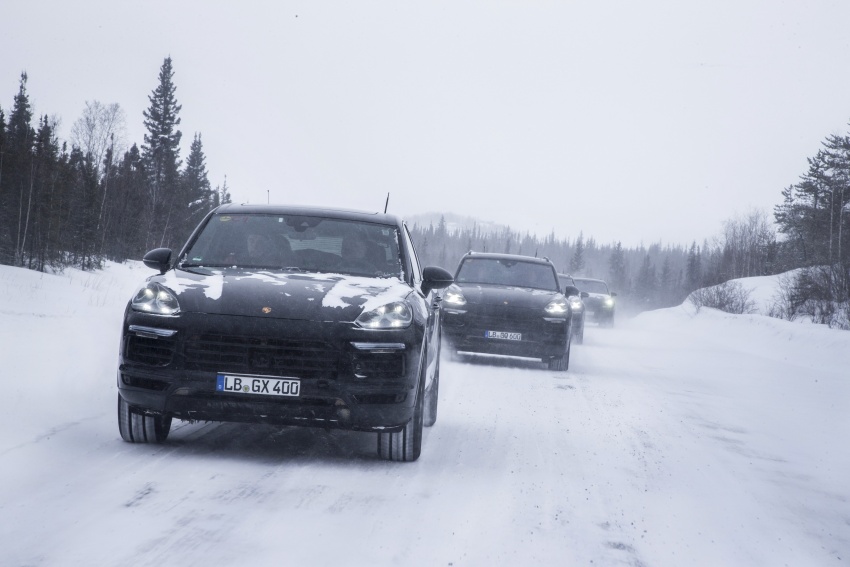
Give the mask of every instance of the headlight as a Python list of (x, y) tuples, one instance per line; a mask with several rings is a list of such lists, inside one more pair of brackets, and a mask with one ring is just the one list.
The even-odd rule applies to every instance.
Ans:
[(614, 299), (610, 297), (606, 297), (604, 300), (604, 305), (607, 307), (613, 307), (614, 303)]
[(413, 315), (411, 308), (407, 303), (401, 302), (393, 302), (363, 313), (356, 319), (355, 323), (361, 327), (368, 329), (395, 329), (407, 327), (412, 323)]
[(569, 309), (569, 305), (565, 297), (557, 297), (549, 302), (545, 308), (546, 313), (553, 315), (565, 315)]
[(583, 305), (581, 300), (577, 298), (574, 297), (569, 299), (570, 306), (573, 311), (577, 311), (581, 309)]
[(134, 310), (148, 313), (164, 315), (174, 315), (178, 314), (180, 310), (178, 301), (172, 292), (160, 284), (153, 282), (147, 284), (138, 291), (132, 300), (131, 305)]
[(461, 291), (459, 287), (452, 285), (447, 290), (444, 296), (444, 302), (450, 305), (457, 306), (461, 306), (466, 304), (467, 302)]

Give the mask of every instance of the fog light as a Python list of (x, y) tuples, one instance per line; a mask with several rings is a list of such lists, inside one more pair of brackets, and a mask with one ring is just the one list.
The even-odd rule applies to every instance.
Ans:
[(336, 412), (339, 419), (343, 421), (347, 421), (350, 420), (350, 409), (346, 405), (344, 401), (338, 398), (335, 402)]
[(353, 370), (355, 377), (362, 379), (367, 377), (367, 375), (363, 363), (359, 361), (356, 361), (353, 366)]

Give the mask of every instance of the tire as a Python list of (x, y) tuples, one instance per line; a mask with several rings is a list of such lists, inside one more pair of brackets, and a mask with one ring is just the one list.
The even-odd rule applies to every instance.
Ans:
[(160, 415), (147, 415), (128, 405), (119, 393), (118, 398), (118, 422), (120, 435), (124, 441), (132, 443), (161, 443), (165, 441), (170, 431), (172, 420), (172, 416)]
[(424, 359), (421, 364), (421, 368), (413, 415), (400, 431), (385, 433), (380, 431), (377, 435), (377, 451), (380, 458), (391, 461), (411, 462), (417, 460), (421, 453), (424, 419), (425, 375), (427, 371)]
[(430, 388), (425, 392), (424, 411), (424, 427), (430, 427), (434, 425), (437, 419), (438, 397), (440, 366), (439, 355), (437, 358), (435, 374)]
[(558, 371), (560, 372), (567, 371), (569, 367), (569, 362), (571, 346), (571, 341), (568, 339), (565, 354), (559, 357), (554, 357), (548, 360), (548, 369), (554, 371)]
[(574, 338), (577, 344), (583, 344), (583, 339), (585, 324), (583, 318), (575, 333), (574, 334)]

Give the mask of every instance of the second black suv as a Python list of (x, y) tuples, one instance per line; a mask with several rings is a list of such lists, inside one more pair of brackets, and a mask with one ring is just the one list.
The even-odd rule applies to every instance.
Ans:
[(572, 313), (569, 302), (561, 290), (554, 265), (547, 259), (517, 255), (470, 252), (461, 259), (455, 275), (455, 283), (448, 288), (443, 297), (443, 331), (451, 349), (458, 351), (537, 358), (548, 363), (550, 369), (561, 371), (568, 370), (570, 352)]

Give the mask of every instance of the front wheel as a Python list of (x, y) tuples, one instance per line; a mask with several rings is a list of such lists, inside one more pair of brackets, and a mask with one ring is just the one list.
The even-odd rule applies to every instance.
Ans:
[(580, 324), (574, 334), (574, 337), (578, 345), (579, 344), (583, 344), (584, 327), (585, 327), (583, 318)]
[(377, 434), (377, 450), (379, 457), (388, 460), (409, 462), (417, 460), (421, 453), (424, 419), (425, 377), (426, 369), (424, 360), (421, 368), (413, 415), (409, 421), (400, 431), (387, 433), (381, 432)]
[(568, 340), (565, 353), (564, 355), (558, 357), (554, 357), (548, 360), (548, 369), (554, 371), (567, 371), (569, 367), (570, 352), (571, 346), (571, 341)]
[(118, 399), (118, 422), (120, 435), (124, 441), (134, 443), (161, 443), (165, 441), (170, 431), (172, 420), (171, 416), (161, 415), (147, 415), (130, 406), (119, 394)]

